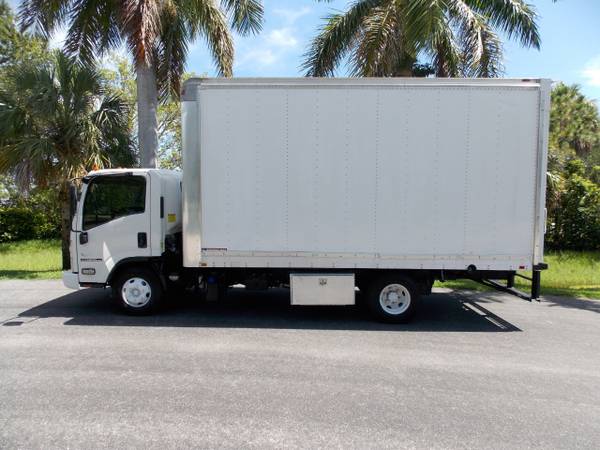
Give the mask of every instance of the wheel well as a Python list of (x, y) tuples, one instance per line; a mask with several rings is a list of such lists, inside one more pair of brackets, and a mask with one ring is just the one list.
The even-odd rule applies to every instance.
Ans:
[(382, 276), (393, 275), (397, 275), (404, 276), (412, 280), (422, 295), (429, 295), (434, 281), (434, 276), (429, 270), (402, 270), (390, 269), (386, 270), (372, 269), (363, 269), (355, 272), (358, 286), (367, 286), (375, 280)]
[(112, 283), (123, 270), (129, 269), (135, 267), (143, 267), (152, 270), (159, 279), (163, 288), (166, 289), (166, 280), (160, 269), (161, 265), (160, 258), (128, 258), (117, 263), (111, 271), (107, 279), (107, 284), (111, 285)]

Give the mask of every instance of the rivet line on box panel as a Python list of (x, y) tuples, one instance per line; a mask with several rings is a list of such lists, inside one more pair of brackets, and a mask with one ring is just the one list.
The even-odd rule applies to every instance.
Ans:
[(285, 94), (285, 246), (286, 250), (289, 250), (289, 93), (286, 89)]
[(463, 253), (466, 254), (467, 250), (468, 223), (469, 217), (468, 213), (469, 199), (470, 166), (471, 138), (470, 134), (471, 132), (471, 91), (467, 89), (467, 95), (466, 132), (465, 161), (464, 199), (463, 212)]
[(377, 252), (377, 218), (378, 212), (377, 205), (379, 185), (379, 157), (380, 135), (380, 91), (377, 89), (376, 94), (375, 129), (375, 163), (374, 167), (375, 171), (374, 188), (373, 217), (373, 252)]
[(439, 221), (439, 175), (440, 139), (439, 133), (440, 121), (440, 99), (441, 91), (437, 89), (437, 93), (435, 105), (435, 119), (436, 123), (434, 139), (435, 153), (434, 151), (433, 178), (433, 190), (434, 194), (433, 203), (433, 213), (431, 216), (433, 219), (433, 238), (432, 240), (434, 253), (437, 253), (439, 246), (439, 235), (438, 231)]

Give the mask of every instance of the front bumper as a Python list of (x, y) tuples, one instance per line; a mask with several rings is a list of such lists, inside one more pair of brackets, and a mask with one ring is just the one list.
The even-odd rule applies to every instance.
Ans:
[(70, 289), (74, 289), (76, 290), (80, 289), (79, 281), (78, 279), (78, 275), (79, 274), (68, 271), (63, 271), (62, 279), (63, 281), (64, 286)]

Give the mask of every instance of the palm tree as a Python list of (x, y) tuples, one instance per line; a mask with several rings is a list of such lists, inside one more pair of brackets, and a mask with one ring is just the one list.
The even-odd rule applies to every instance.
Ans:
[(159, 97), (165, 98), (170, 92), (178, 97), (180, 81), (185, 65), (189, 43), (199, 37), (205, 37), (220, 76), (231, 76), (234, 52), (233, 39), (228, 26), (242, 34), (258, 32), (262, 25), (263, 10), (261, 0), (154, 0), (23, 0), (20, 10), (20, 22), (24, 28), (33, 28), (47, 36), (61, 26), (67, 26), (68, 32), (65, 47), (67, 51), (87, 63), (93, 61), (98, 56), (125, 43), (130, 51), (135, 66), (137, 78), (138, 136), (142, 167), (155, 167), (158, 143), (156, 111)]
[(70, 200), (69, 195), (70, 179), (82, 176), (95, 167), (100, 168), (112, 165), (131, 165), (135, 160), (131, 151), (127, 104), (117, 96), (107, 91), (97, 71), (56, 50), (48, 62), (42, 65), (27, 63), (15, 68), (0, 84), (0, 172), (14, 174), (18, 183), (23, 187), (31, 184), (58, 189), (62, 215), (62, 231), (63, 269), (69, 269)]
[(540, 42), (534, 9), (522, 0), (355, 0), (345, 12), (330, 15), (307, 51), (303, 66), (308, 76), (331, 76), (340, 64), (347, 61), (353, 76), (412, 76), (416, 69), (422, 69), (416, 62), (423, 60), (430, 64), (433, 73), (438, 77), (459, 76), (492, 77), (502, 73), (502, 44), (497, 32), (518, 40), (523, 46), (539, 48)]
[(594, 101), (587, 98), (582, 94), (579, 85), (567, 85), (559, 83), (552, 89), (551, 100), (550, 125), (550, 138), (549, 147), (551, 155), (559, 158), (563, 163), (575, 155), (585, 160), (592, 155), (594, 149), (600, 149), (600, 117), (598, 107)]

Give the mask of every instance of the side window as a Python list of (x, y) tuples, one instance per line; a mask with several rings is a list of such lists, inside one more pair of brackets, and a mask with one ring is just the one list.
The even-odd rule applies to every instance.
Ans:
[(84, 202), (83, 213), (83, 230), (88, 230), (117, 218), (129, 215), (141, 213), (145, 212), (145, 203), (146, 181), (144, 177), (138, 176), (102, 176), (92, 180), (88, 187)]

